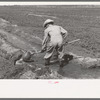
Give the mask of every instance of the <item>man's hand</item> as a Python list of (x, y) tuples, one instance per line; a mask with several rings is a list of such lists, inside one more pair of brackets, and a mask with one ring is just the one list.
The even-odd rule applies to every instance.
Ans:
[(42, 47), (42, 50), (41, 48), (40, 53), (42, 53), (46, 51), (46, 47)]
[(42, 53), (46, 51), (47, 50), (43, 49), (38, 52)]
[(61, 44), (64, 45), (68, 44), (68, 41), (65, 41)]

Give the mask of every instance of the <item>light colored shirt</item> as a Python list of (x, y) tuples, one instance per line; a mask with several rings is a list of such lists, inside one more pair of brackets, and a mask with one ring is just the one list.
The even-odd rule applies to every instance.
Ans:
[(63, 41), (63, 40), (68, 34), (68, 32), (60, 26), (54, 25), (50, 25), (45, 29), (44, 34), (44, 38), (42, 44), (42, 46), (46, 46), (48, 42), (49, 43), (52, 45), (61, 45)]

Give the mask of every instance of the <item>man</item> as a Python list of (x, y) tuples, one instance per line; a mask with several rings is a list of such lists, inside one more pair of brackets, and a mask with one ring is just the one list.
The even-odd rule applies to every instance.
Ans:
[(45, 29), (44, 34), (44, 38), (42, 44), (42, 48), (41, 52), (42, 52), (46, 51), (46, 55), (44, 57), (45, 61), (45, 65), (49, 65), (50, 63), (50, 59), (52, 56), (54, 52), (55, 51), (56, 51), (58, 55), (58, 59), (60, 63), (60, 67), (63, 67), (63, 62), (62, 64), (63, 59), (62, 58), (64, 54), (63, 51), (63, 44), (65, 39), (68, 34), (67, 31), (60, 26), (54, 25), (54, 21), (50, 19), (48, 19), (44, 22), (43, 26)]

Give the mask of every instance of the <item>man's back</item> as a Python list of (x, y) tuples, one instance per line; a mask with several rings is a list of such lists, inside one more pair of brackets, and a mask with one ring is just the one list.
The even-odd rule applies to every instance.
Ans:
[(63, 38), (61, 33), (61, 29), (60, 26), (55, 25), (51, 25), (45, 30), (46, 34), (47, 32), (50, 38), (50, 43), (54, 44), (52, 45), (61, 44), (63, 42)]

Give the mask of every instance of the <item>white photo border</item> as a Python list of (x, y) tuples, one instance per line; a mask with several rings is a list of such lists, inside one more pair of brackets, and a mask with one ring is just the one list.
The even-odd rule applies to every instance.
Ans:
[[(100, 80), (98, 79), (91, 79), (93, 80), (87, 79), (83, 79), (81, 80), (77, 79), (59, 80), (20, 80), (2, 80), (1, 78), (0, 83), (0, 98), (100, 98)], [(19, 2), (0, 2), (0, 6), (7, 5), (39, 5), (100, 5), (100, 2), (21, 2), (17, 1)], [(55, 81), (59, 82), (57, 83), (59, 84), (54, 84)], [(49, 81), (52, 81), (52, 84), (49, 83)]]

